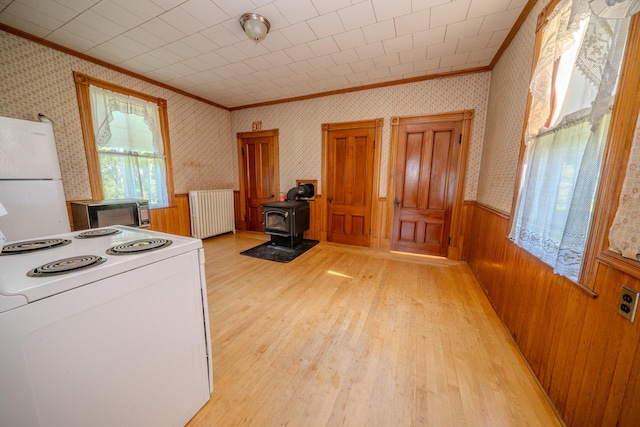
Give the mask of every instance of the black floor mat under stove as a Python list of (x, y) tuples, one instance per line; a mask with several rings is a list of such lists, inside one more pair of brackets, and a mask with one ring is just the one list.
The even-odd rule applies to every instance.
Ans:
[(290, 262), (320, 242), (306, 239), (299, 245), (293, 249), (275, 245), (270, 242), (266, 242), (258, 246), (244, 251), (240, 253), (242, 255), (273, 261), (284, 263)]

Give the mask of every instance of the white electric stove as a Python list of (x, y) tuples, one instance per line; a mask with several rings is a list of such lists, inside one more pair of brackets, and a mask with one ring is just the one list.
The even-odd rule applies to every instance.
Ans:
[(208, 400), (213, 388), (208, 312), (202, 243), (197, 239), (120, 226), (115, 226), (16, 242), (6, 242), (0, 257), (0, 425), (59, 426), (105, 426), (124, 425), (147, 426), (183, 426)]

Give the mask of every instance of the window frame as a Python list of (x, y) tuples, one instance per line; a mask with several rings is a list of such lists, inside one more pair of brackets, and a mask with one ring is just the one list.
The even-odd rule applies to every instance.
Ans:
[[(569, 282), (575, 285), (594, 298), (598, 296), (595, 287), (599, 264), (605, 264), (615, 269), (640, 278), (640, 263), (632, 260), (622, 260), (608, 249), (608, 231), (611, 226), (617, 209), (619, 196), (626, 171), (626, 166), (638, 115), (640, 111), (640, 97), (635, 96), (637, 87), (640, 87), (640, 67), (634, 64), (640, 63), (640, 12), (631, 19), (618, 87), (605, 148), (600, 180), (596, 196), (593, 215), (578, 282), (565, 278)], [(525, 111), (511, 211), (508, 227), (512, 228), (522, 178), (525, 149), (525, 138), (531, 107), (531, 95), (528, 91), (528, 97)], [(533, 75), (541, 51), (544, 32), (548, 19), (560, 0), (550, 0), (538, 15), (532, 62), (529, 81)], [(635, 119), (629, 120), (630, 114)]]
[(91, 77), (85, 74), (75, 71), (73, 72), (77, 96), (84, 143), (91, 190), (93, 200), (102, 200), (104, 197), (100, 167), (96, 145), (92, 118), (89, 86), (91, 85), (126, 95), (135, 97), (156, 104), (158, 108), (160, 128), (163, 142), (166, 173), (166, 183), (168, 202), (168, 206), (153, 209), (162, 209), (175, 206), (175, 197), (168, 122), (167, 103), (165, 99), (152, 96)]
[(622, 186), (626, 177), (627, 167), (637, 121), (640, 114), (640, 98), (637, 94), (637, 89), (640, 85), (640, 35), (640, 13), (636, 13), (631, 19), (625, 53), (621, 70), (620, 80), (612, 115), (607, 146), (605, 147), (604, 162), (594, 210), (594, 218), (590, 232), (590, 244), (585, 252), (585, 263), (581, 276), (586, 286), (594, 288), (599, 266), (601, 264), (640, 280), (640, 262), (626, 258), (610, 250), (608, 236), (618, 208)]
[[(517, 203), (520, 192), (520, 184), (522, 179), (522, 175), (524, 171), (525, 142), (526, 132), (530, 114), (532, 99), (531, 93), (527, 89), (527, 99), (520, 142), (520, 148), (516, 173), (516, 177), (508, 226), (509, 231), (512, 227)], [(560, 0), (550, 0), (550, 2), (544, 7), (538, 15), (537, 19), (534, 43), (533, 58), (528, 81), (531, 82), (541, 52), (544, 33), (543, 30), (546, 25), (549, 16)]]

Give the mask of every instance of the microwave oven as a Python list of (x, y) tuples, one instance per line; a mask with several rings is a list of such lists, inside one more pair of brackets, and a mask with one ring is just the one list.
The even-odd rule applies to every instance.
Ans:
[(89, 201), (71, 201), (70, 204), (74, 228), (74, 230), (79, 230), (117, 225), (121, 225), (135, 227), (149, 227), (150, 223), (149, 204), (147, 200), (129, 199), (115, 199), (113, 200)]

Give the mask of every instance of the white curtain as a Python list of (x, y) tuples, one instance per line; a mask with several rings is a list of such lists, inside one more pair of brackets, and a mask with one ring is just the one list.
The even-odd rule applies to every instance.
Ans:
[(90, 85), (90, 95), (93, 125), (101, 172), (104, 197), (119, 199), (125, 198), (148, 199), (151, 207), (161, 207), (168, 206), (168, 196), (166, 186), (166, 171), (164, 159), (164, 149), (157, 105), (140, 99)]
[[(525, 138), (526, 149), (519, 195), (510, 236), (517, 245), (532, 253), (554, 268), (554, 272), (578, 281), (591, 221), (594, 202), (610, 120), (613, 95), (615, 91), (630, 19), (606, 20), (593, 15), (588, 0), (561, 0), (546, 26), (540, 55), (530, 86), (532, 100)], [(558, 75), (569, 76), (563, 84), (564, 89), (553, 91), (555, 61), (559, 64)], [(551, 109), (553, 94), (557, 111)], [(571, 57), (568, 67), (562, 62)]]
[[(554, 63), (578, 44), (574, 65), (570, 73), (577, 75), (590, 85), (584, 89), (591, 97), (588, 101), (592, 107), (590, 120), (594, 129), (598, 128), (599, 121), (610, 109), (612, 96), (615, 92), (629, 26), (630, 19), (604, 19), (593, 14), (589, 6), (590, 0), (561, 0), (551, 15), (545, 28), (541, 51), (532, 78), (530, 89), (532, 99), (525, 140), (526, 144), (543, 129), (551, 113), (551, 104)], [(582, 104), (572, 111), (564, 111), (564, 113), (574, 112), (587, 106)], [(575, 36), (582, 32), (581, 39)]]
[(601, 163), (609, 125), (610, 114), (606, 115), (596, 132), (592, 131), (589, 119), (590, 109), (585, 109), (568, 117), (558, 126), (537, 136), (525, 151), (523, 184), (517, 204), (510, 236), (515, 243), (553, 267), (555, 272), (576, 281), (579, 275), (588, 234)]

